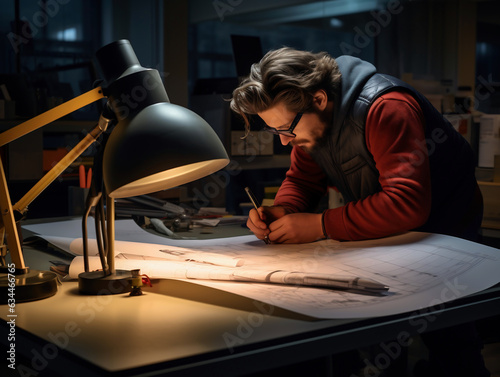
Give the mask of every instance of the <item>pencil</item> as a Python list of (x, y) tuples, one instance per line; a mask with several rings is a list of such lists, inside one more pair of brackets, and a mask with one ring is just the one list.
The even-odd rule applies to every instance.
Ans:
[[(250, 200), (254, 206), (255, 209), (257, 210), (260, 206), (255, 196), (249, 187), (245, 187), (245, 190)], [(269, 236), (265, 236), (264, 241), (267, 244), (271, 243), (268, 237)]]

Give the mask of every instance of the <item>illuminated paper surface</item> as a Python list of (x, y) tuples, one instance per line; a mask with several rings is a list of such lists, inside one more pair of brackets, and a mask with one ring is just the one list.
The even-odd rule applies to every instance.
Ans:
[[(376, 280), (390, 287), (389, 291), (382, 295), (368, 295), (330, 289), (273, 284), (189, 279), (183, 280), (233, 293), (312, 317), (321, 318), (354, 318), (378, 316), (417, 311), (429, 307), (438, 307), (443, 303), (480, 291), (494, 285), (500, 281), (500, 250), (448, 236), (412, 232), (383, 239), (352, 242), (339, 242), (327, 240), (309, 244), (287, 245), (268, 245), (252, 236), (248, 236), (210, 240), (173, 240), (153, 235), (126, 221), (116, 221), (116, 254), (129, 255), (125, 258), (115, 258), (116, 267), (121, 269), (140, 268), (142, 273), (153, 272), (155, 277), (159, 274), (157, 261), (146, 258), (164, 258), (163, 250), (169, 248), (203, 253), (207, 252), (244, 261), (240, 269), (280, 270), (352, 276)], [(57, 246), (71, 252), (75, 255), (81, 255), (81, 241), (78, 236), (80, 221), (74, 224), (65, 223), (55, 227), (52, 222), (52, 235), (41, 233), (48, 229), (32, 226), (28, 228)], [(71, 268), (71, 274), (76, 277), (83, 268), (82, 257), (76, 257)], [(215, 266), (213, 273), (221, 273), (225, 267)], [(141, 255), (140, 259), (130, 259), (130, 255)], [(165, 274), (164, 278), (177, 278)], [(184, 262), (192, 266), (194, 262)]]

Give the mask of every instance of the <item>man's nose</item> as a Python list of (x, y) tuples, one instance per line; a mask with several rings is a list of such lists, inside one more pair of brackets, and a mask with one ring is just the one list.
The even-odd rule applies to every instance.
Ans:
[(286, 146), (287, 145), (293, 140), (293, 137), (282, 135), (280, 133), (279, 138), (280, 136), (280, 140), (282, 144), (282, 145)]

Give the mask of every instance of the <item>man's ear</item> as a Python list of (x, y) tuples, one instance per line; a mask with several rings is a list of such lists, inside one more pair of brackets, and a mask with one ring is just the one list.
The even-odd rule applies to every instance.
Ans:
[(326, 107), (328, 102), (328, 98), (327, 94), (323, 89), (316, 91), (313, 96), (313, 105), (322, 112)]

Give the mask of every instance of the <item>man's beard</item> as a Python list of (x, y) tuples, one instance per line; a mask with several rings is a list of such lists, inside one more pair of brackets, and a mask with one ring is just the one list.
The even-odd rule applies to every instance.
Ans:
[(320, 150), (326, 147), (328, 138), (326, 136), (326, 130), (324, 130), (322, 134), (315, 138), (313, 145), (309, 148), (307, 148), (306, 152), (311, 155), (316, 153)]
[(299, 145), (304, 143), (300, 139), (293, 142), (292, 145), (297, 145), (303, 150), (307, 153), (311, 155), (315, 153), (319, 150), (325, 147), (327, 143), (328, 137), (326, 136), (331, 129), (330, 125), (331, 123), (331, 119), (328, 119), (325, 114), (321, 112), (317, 112), (321, 123), (323, 125), (323, 129), (312, 135), (312, 137), (308, 144), (312, 146)]
[(304, 151), (309, 154), (315, 153), (317, 150), (322, 148), (322, 147), (325, 143), (326, 137), (325, 139), (324, 134), (322, 135), (318, 135), (312, 140), (308, 140), (308, 144), (311, 146), (307, 146), (300, 140), (295, 141), (297, 142), (292, 143), (293, 146), (296, 146), (300, 148)]

